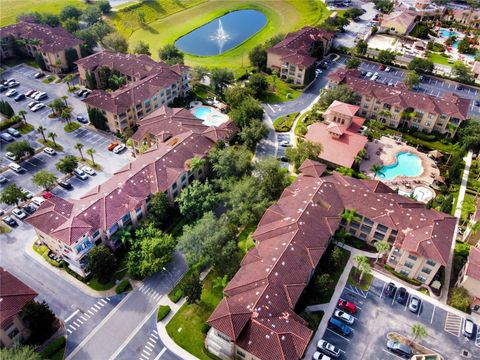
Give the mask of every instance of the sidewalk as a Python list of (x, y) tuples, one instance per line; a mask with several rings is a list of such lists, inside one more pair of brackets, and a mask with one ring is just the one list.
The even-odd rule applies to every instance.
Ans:
[(184, 298), (177, 303), (173, 303), (167, 296), (163, 296), (160, 301), (159, 306), (164, 305), (168, 305), (171, 309), (170, 313), (161, 321), (157, 323), (157, 328), (158, 334), (161, 340), (168, 349), (181, 359), (186, 360), (196, 360), (197, 358), (184, 349), (178, 345), (171, 339), (166, 330), (166, 326), (171, 319), (186, 301), (186, 298)]
[[(33, 246), (32, 242), (27, 241), (25, 248), (25, 253), (41, 265), (48, 268), (48, 270), (53, 272), (57, 275), (61, 277), (68, 282), (87, 295), (94, 297), (100, 298), (112, 296), (117, 295), (114, 288), (104, 291), (98, 291), (94, 290), (87, 285), (78, 280), (69, 274), (65, 271), (48, 264), (42, 256), (34, 251), (32, 247)], [(35, 237), (34, 242), (37, 240)]]

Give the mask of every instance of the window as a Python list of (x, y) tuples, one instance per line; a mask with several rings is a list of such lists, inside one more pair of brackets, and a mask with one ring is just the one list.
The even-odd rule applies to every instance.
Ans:
[(426, 264), (433, 267), (436, 265), (436, 262), (432, 260), (431, 261), (430, 259), (426, 261)]
[(355, 235), (356, 234), (356, 230), (351, 228), (350, 227), (349, 232), (351, 235)]
[(373, 225), (373, 221), (369, 220), (371, 219), (365, 218), (364, 219), (364, 223), (368, 225)]
[(426, 279), (424, 276), (420, 275), (419, 274), (416, 278), (417, 280), (423, 283), (427, 280)]
[(408, 257), (410, 259), (416, 261), (417, 260), (417, 256), (413, 255), (410, 254)]
[(10, 339), (12, 339), (18, 335), (19, 334), (19, 330), (16, 328), (14, 328), (8, 335)]
[(122, 218), (122, 222), (124, 225), (130, 222), (131, 218), (130, 213), (125, 214), (124, 216), (122, 216), (121, 220)]
[(431, 273), (431, 269), (426, 267), (425, 266), (422, 270), (423, 273), (429, 274)]
[(173, 195), (174, 198), (176, 198), (178, 194), (178, 190), (175, 190), (172, 195)]
[(93, 240), (94, 239), (98, 237), (100, 233), (100, 230), (96, 230), (92, 235)]
[(388, 228), (386, 226), (379, 224), (378, 223), (376, 230), (378, 231), (385, 232), (383, 233), (387, 232)]
[(360, 225), (358, 222), (352, 221), (354, 222), (351, 222), (350, 226), (355, 229), (357, 229), (361, 226)]
[(237, 349), (237, 355), (241, 357), (242, 358), (246, 357), (245, 356), (245, 353), (239, 349)]
[(408, 277), (409, 276), (409, 272), (405, 270), (401, 269), (403, 270), (400, 270), (400, 274), (401, 274)]
[(367, 234), (361, 233), (360, 232), (359, 238), (362, 240), (366, 240), (367, 238)]
[(375, 232), (374, 234), (374, 238), (378, 240), (383, 240), (385, 236), (385, 235), (379, 232)]
[(363, 232), (370, 233), (372, 229), (370, 226), (363, 225), (361, 228), (362, 233)]
[(414, 264), (413, 262), (408, 261), (406, 262), (405, 262), (404, 266), (411, 269), (413, 268)]
[(173, 183), (172, 188), (172, 189), (176, 190), (174, 189), (177, 189), (177, 183)]
[(115, 233), (118, 229), (119, 227), (118, 223), (116, 223), (110, 227), (108, 231), (109, 235), (111, 235)]

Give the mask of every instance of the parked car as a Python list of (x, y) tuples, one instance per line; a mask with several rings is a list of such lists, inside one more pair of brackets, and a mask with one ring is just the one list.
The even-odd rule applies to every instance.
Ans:
[(6, 177), (0, 174), (0, 184), (3, 184), (7, 182), (8, 180)]
[(44, 108), (45, 106), (45, 104), (41, 103), (39, 103), (37, 104), (30, 109), (32, 110), (30, 111), (35, 112)]
[(17, 81), (15, 80), (11, 81), (8, 84), (9, 87), (12, 88), (17, 87), (21, 84)]
[(79, 97), (82, 96), (84, 90), (82, 89), (75, 91), (74, 94)]
[(120, 153), (126, 149), (125, 145), (121, 144), (118, 145), (118, 146), (113, 149), (113, 151), (115, 154), (119, 154)]
[(25, 94), (18, 94), (14, 97), (14, 101), (17, 102), (24, 100), (26, 98)]
[(119, 144), (117, 142), (113, 142), (109, 144), (107, 148), (109, 151), (113, 151)]
[(394, 86), (395, 85), (393, 81), (394, 80), (390, 80), (389, 82), (388, 80), (388, 86)]
[(366, 71), (362, 70), (361, 72), (360, 70), (361, 76), (364, 76), (368, 73)]
[(340, 299), (337, 304), (337, 307), (345, 311), (352, 313), (352, 314), (356, 313), (357, 307), (356, 309), (356, 305), (352, 303), (342, 299)]
[(31, 199), (33, 198), (33, 194), (31, 192), (24, 188), (21, 188), (21, 190), (25, 195), (27, 199)]
[(390, 72), (391, 70), (391, 68), (387, 66), (384, 71), (386, 72)]
[(63, 188), (68, 190), (73, 188), (71, 184), (67, 181), (66, 180), (58, 179), (57, 182), (59, 186)]
[(339, 320), (333, 317), (331, 317), (328, 322), (327, 326), (332, 330), (342, 335), (347, 336), (351, 333), (351, 329)]
[(480, 107), (480, 100), (475, 100), (474, 104), (476, 105), (474, 106)]
[(30, 203), (31, 204), (28, 204), (22, 207), (22, 208), (26, 213), (31, 215), (32, 214), (37, 210), (37, 208), (34, 204)]
[(5, 155), (6, 158), (13, 161), (17, 161), (18, 160), (18, 156), (17, 156), (11, 152), (6, 152)]
[(85, 90), (84, 91), (82, 94), (83, 97), (85, 98), (89, 96), (91, 92), (91, 90), (87, 90), (89, 89)]
[(46, 191), (46, 193), (45, 191), (42, 195), (42, 197), (45, 199), (49, 199), (53, 197), (54, 195), (51, 193)]
[(0, 134), (0, 138), (6, 142), (12, 142), (14, 139), (11, 135), (5, 132)]
[(282, 141), (280, 144), (282, 147), (290, 147), (293, 145), (287, 140)]
[(43, 153), (44, 152), (47, 154), (51, 155), (55, 155), (56, 153), (57, 152), (53, 149), (49, 147), (47, 147), (43, 149)]
[(463, 323), (462, 332), (463, 335), (468, 338), (473, 338), (474, 333), (474, 329), (475, 327), (473, 321), (469, 319), (465, 319)]
[(87, 174), (91, 176), (95, 175), (96, 174), (95, 170), (88, 166), (85, 166), (80, 169), (85, 172)]
[(36, 105), (40, 103), (39, 101), (33, 101), (29, 103), (28, 102), (28, 107), (31, 109)]
[(421, 305), (421, 301), (418, 297), (413, 295), (413, 296), (410, 297), (410, 299), (408, 307), (410, 311), (414, 313), (418, 313), (420, 309)]
[(387, 348), (392, 352), (402, 357), (407, 358), (409, 359), (413, 354), (412, 350), (409, 346), (396, 341), (389, 340), (387, 343)]
[(19, 165), (15, 163), (11, 163), (8, 165), (10, 169), (18, 173), (20, 173), (25, 170), (24, 168)]
[(0, 92), (3, 92), (7, 90), (8, 88), (8, 87), (2, 84), (0, 84)]
[(32, 198), (32, 203), (38, 206), (41, 206), (42, 204), (45, 200), (44, 198), (37, 196)]
[(12, 227), (17, 226), (15, 225), (19, 225), (18, 224), (14, 219), (9, 216), (5, 216), (2, 220), (3, 220), (3, 222)]
[(407, 301), (408, 297), (408, 293), (406, 289), (403, 287), (399, 287), (401, 288), (398, 288), (396, 299), (399, 304), (405, 305)]
[(459, 83), (456, 87), (456, 90), (463, 90), (464, 88), (464, 86), (460, 84)]
[(320, 352), (319, 353), (318, 351), (314, 353), (312, 357), (313, 360), (331, 360), (331, 358), (329, 356), (325, 355)]
[(81, 123), (86, 124), (88, 123), (88, 119), (86, 117), (82, 115), (78, 115), (77, 117), (77, 121)]
[(374, 81), (378, 79), (379, 75), (376, 71), (371, 78), (372, 81)]
[(372, 72), (367, 72), (366, 74), (366, 78), (369, 78), (373, 75)]
[(385, 295), (388, 297), (393, 298), (396, 292), (397, 288), (395, 284), (391, 282), (390, 282), (385, 289)]
[(317, 346), (317, 350), (321, 351), (323, 353), (333, 357), (338, 358), (340, 355), (340, 349), (336, 347), (323, 339), (318, 341)]
[(337, 310), (334, 312), (334, 316), (343, 322), (347, 324), (352, 325), (354, 322), (354, 317), (351, 315), (341, 310)]
[(47, 93), (45, 92), (41, 92), (35, 96), (34, 99), (38, 101), (42, 100), (48, 97)]
[(36, 91), (32, 89), (28, 90), (26, 93), (25, 91), (25, 96), (28, 97), (32, 96), (30, 95), (32, 94)]
[(27, 217), (27, 215), (24, 211), (19, 208), (16, 208), (12, 210), (12, 214), (16, 217), (21, 220)]
[(15, 137), (21, 137), (21, 133), (17, 130), (13, 128), (8, 128), (6, 131), (11, 135)]
[(379, 68), (380, 71), (384, 71), (386, 68), (387, 67), (383, 64), (381, 64)]
[(5, 211), (4, 210), (0, 208), (0, 216), (4, 215)]
[(78, 178), (82, 180), (87, 180), (88, 178), (88, 177), (81, 169), (77, 168), (74, 171), (74, 175)]
[(37, 79), (43, 78), (45, 75), (43, 72), (38, 72), (34, 74), (34, 78)]
[(41, 92), (39, 91), (35, 91), (28, 96), (33, 99), (34, 99), (36, 95), (37, 95)]
[(8, 97), (11, 97), (17, 94), (17, 90), (15, 89), (9, 89), (11, 90), (7, 91), (5, 95)]

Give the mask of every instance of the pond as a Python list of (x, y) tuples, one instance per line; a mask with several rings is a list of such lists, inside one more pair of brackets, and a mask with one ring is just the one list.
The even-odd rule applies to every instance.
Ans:
[(267, 22), (267, 18), (262, 12), (255, 10), (239, 10), (224, 15), (211, 21), (176, 40), (175, 45), (177, 48), (186, 53), (203, 56), (211, 56), (220, 54), (238, 45), (255, 34), (265, 26)]

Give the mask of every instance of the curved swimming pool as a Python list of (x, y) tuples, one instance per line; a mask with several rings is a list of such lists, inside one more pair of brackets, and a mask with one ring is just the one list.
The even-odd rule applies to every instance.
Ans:
[(378, 177), (382, 179), (389, 180), (399, 176), (415, 177), (420, 175), (423, 171), (421, 160), (417, 155), (410, 152), (400, 152), (396, 154), (396, 161), (394, 164), (385, 166), (382, 168), (382, 172)]

